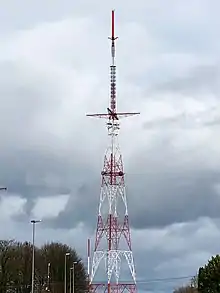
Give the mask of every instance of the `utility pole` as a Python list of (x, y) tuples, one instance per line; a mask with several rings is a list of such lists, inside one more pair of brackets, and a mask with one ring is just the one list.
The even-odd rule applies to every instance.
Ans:
[(34, 284), (35, 268), (35, 224), (41, 222), (41, 220), (31, 220), (32, 226), (33, 227), (32, 232), (32, 277), (31, 292), (34, 293)]
[(48, 263), (47, 270), (47, 284), (46, 291), (50, 291), (50, 265), (52, 264)]
[(70, 288), (69, 293), (71, 293), (72, 287), (71, 281), (72, 277), (72, 273), (73, 267), (71, 267), (70, 270)]
[(67, 284), (67, 256), (71, 255), (70, 254), (68, 251), (66, 254), (65, 252), (65, 261), (64, 276), (64, 293), (66, 293), (66, 289), (67, 285), (66, 282)]
[(72, 274), (72, 293), (75, 293), (75, 266), (78, 262), (76, 260), (74, 263), (73, 261)]

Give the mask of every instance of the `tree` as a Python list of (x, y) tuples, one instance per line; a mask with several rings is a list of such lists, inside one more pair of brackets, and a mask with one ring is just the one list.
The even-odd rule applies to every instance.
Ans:
[(86, 277), (86, 273), (83, 265), (80, 259), (75, 250), (65, 244), (57, 243), (52, 242), (44, 245), (40, 250), (41, 255), (40, 263), (36, 264), (38, 267), (39, 275), (47, 275), (48, 262), (50, 265), (50, 280), (51, 288), (53, 292), (64, 292), (64, 286), (63, 281), (64, 283), (65, 259), (65, 253), (71, 253), (67, 258), (67, 285), (69, 288), (70, 280), (70, 269), (73, 265), (74, 262), (77, 262), (74, 266), (75, 284), (75, 288), (76, 292), (80, 293), (85, 291), (87, 287)]
[[(69, 251), (70, 255), (67, 259), (67, 286), (69, 286), (69, 271), (73, 264), (73, 262), (78, 262), (75, 265), (75, 288), (77, 293), (85, 292), (87, 287), (86, 274), (83, 264), (80, 259), (75, 250), (65, 244), (57, 243), (44, 244), (41, 248), (35, 247), (35, 293), (43, 293), (48, 285), (47, 273), (48, 263), (50, 263), (50, 280), (51, 284), (50, 291), (53, 293), (63, 293), (64, 287), (65, 254)], [(0, 240), (0, 293), (31, 293), (32, 253), (32, 244), (27, 242), (17, 242), (13, 240)]]
[(13, 240), (0, 240), (0, 293), (5, 293), (7, 289), (8, 284), (10, 283), (10, 278), (13, 272), (13, 269), (11, 272), (10, 267), (10, 263), (12, 258), (13, 260), (12, 253), (13, 252), (15, 245), (15, 241)]
[(197, 276), (194, 276), (191, 280), (190, 285), (194, 288), (198, 288), (198, 274), (195, 275)]
[(189, 285), (188, 285), (186, 286), (185, 286), (175, 289), (173, 293), (198, 293), (197, 289)]
[(10, 259), (8, 263), (8, 270), (10, 274), (10, 281), (7, 286), (14, 289), (12, 290), (18, 293), (29, 293), (31, 288), (30, 286), (31, 282), (31, 276), (32, 254), (32, 246), (30, 243), (26, 242), (23, 243), (19, 242), (14, 242), (14, 245), (9, 248), (8, 253), (10, 255)]
[(191, 280), (189, 285), (183, 286), (176, 289), (175, 289), (173, 293), (196, 293), (200, 292), (198, 290), (198, 275), (194, 276)]
[(219, 255), (215, 255), (217, 256), (212, 257), (204, 267), (200, 267), (199, 269), (198, 276), (198, 288), (199, 292), (204, 293), (219, 293), (220, 291), (220, 257)]

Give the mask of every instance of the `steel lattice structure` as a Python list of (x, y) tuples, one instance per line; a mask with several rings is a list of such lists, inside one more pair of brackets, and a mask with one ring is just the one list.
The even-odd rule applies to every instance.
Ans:
[[(115, 53), (115, 41), (117, 38), (114, 33), (114, 11), (112, 11), (112, 36), (108, 38), (111, 40), (111, 49), (112, 63), (110, 67), (110, 107), (106, 109), (108, 113), (90, 114), (86, 116), (104, 118), (108, 120), (107, 125), (108, 133), (110, 137), (110, 145), (107, 149), (104, 159), (104, 166), (101, 175), (101, 190), (99, 206), (98, 218), (91, 273), (89, 273), (89, 291), (93, 293), (98, 291), (118, 293), (126, 291), (133, 293), (137, 291), (136, 285), (135, 268), (132, 252), (127, 203), (125, 188), (124, 171), (122, 157), (117, 139), (119, 131), (119, 118), (135, 115), (140, 113), (116, 112), (116, 76)], [(125, 282), (121, 280), (122, 262), (126, 262), (130, 272), (130, 282)], [(102, 261), (105, 265), (105, 274), (106, 282), (95, 282), (97, 272), (101, 266)]]

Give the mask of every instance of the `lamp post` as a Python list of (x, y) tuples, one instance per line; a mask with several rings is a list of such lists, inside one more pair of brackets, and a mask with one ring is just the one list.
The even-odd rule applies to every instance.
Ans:
[(31, 292), (34, 293), (34, 277), (35, 271), (34, 273), (35, 267), (35, 246), (34, 248), (35, 244), (35, 224), (41, 222), (41, 220), (31, 220), (32, 226), (33, 227), (32, 232), (32, 279), (31, 288)]
[(65, 268), (64, 279), (64, 293), (66, 293), (66, 283), (67, 279), (66, 281), (67, 277), (66, 274), (67, 276), (67, 256), (71, 255), (70, 254), (68, 251), (66, 254), (65, 252), (65, 266), (64, 270)]
[(74, 263), (73, 261), (72, 274), (72, 293), (74, 293), (75, 289), (75, 264), (79, 263), (76, 261)]
[(50, 291), (50, 265), (52, 264), (48, 263), (47, 272), (47, 284), (46, 291)]
[(72, 277), (72, 272), (73, 268), (71, 266), (70, 271), (70, 288), (69, 293), (71, 293), (72, 287), (71, 281)]

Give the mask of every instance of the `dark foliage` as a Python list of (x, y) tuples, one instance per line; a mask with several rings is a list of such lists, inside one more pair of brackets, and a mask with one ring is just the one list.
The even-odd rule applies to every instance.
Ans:
[[(63, 293), (64, 290), (65, 255), (67, 252), (71, 254), (66, 258), (67, 262), (67, 293), (69, 292), (70, 282), (70, 268), (73, 267), (73, 263), (75, 262), (74, 266), (75, 286), (75, 293), (81, 293), (85, 292), (87, 287), (86, 274), (84, 267), (80, 259), (75, 250), (65, 244), (57, 243), (48, 243), (39, 248), (35, 248), (35, 293), (41, 293), (50, 290), (51, 293)], [(27, 242), (22, 243), (12, 240), (7, 241), (3, 240), (0, 240), (0, 293), (31, 293), (31, 280), (32, 258), (32, 245)]]
[(217, 256), (211, 258), (207, 264), (203, 267), (201, 267), (199, 268), (198, 279), (198, 286), (199, 292), (204, 293), (219, 293), (220, 291), (220, 257), (219, 255), (215, 255)]
[(198, 293), (197, 289), (192, 287), (188, 285), (188, 286), (181, 287), (177, 289), (175, 289), (173, 293)]

